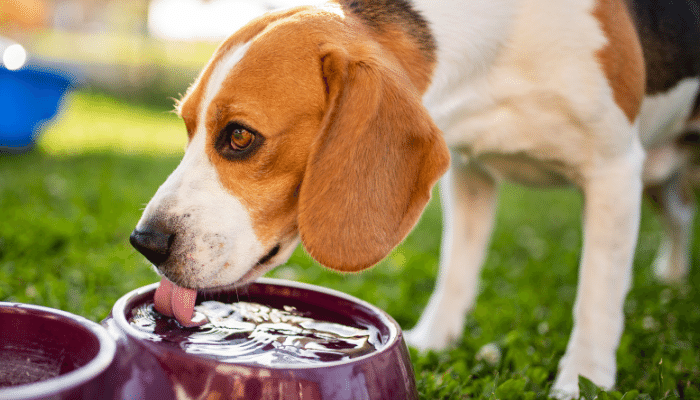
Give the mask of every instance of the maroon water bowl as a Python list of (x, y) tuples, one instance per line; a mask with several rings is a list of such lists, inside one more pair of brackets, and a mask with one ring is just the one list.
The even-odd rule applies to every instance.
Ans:
[(267, 366), (250, 363), (222, 362), (206, 355), (188, 353), (173, 344), (153, 340), (148, 334), (137, 329), (128, 322), (132, 312), (147, 303), (152, 303), (157, 284), (148, 285), (128, 293), (116, 302), (110, 315), (102, 323), (116, 340), (118, 355), (109, 374), (109, 387), (115, 387), (114, 399), (145, 399), (216, 398), (255, 400), (332, 400), (356, 399), (379, 400), (395, 399), (406, 400), (417, 399), (414, 373), (400, 327), (388, 314), (372, 305), (341, 292), (310, 285), (282, 280), (264, 278), (243, 288), (207, 295), (205, 300), (216, 300), (229, 303), (238, 301), (253, 302), (274, 307), (292, 306), (300, 310), (311, 310), (316, 318), (331, 321), (361, 321), (376, 328), (382, 340), (376, 351), (351, 359), (310, 365), (302, 364), (278, 364)]
[(114, 359), (116, 346), (114, 341), (103, 327), (82, 317), (47, 307), (14, 303), (0, 302), (0, 400), (53, 399), (96, 399), (113, 390), (107, 388), (107, 371)]

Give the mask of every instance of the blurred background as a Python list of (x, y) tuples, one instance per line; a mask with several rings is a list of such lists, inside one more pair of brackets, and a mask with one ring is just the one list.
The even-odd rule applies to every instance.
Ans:
[[(183, 93), (212, 54), (219, 42), (253, 18), (271, 10), (305, 4), (322, 3), (316, 0), (11, 0), (3, 0), (0, 5), (0, 110), (13, 119), (0, 126), (0, 135), (4, 135), (0, 147), (10, 151), (27, 147), (30, 143), (22, 142), (20, 128), (32, 120), (39, 125), (30, 127), (37, 139), (44, 123), (48, 120), (52, 103), (58, 109), (62, 103), (59, 99), (44, 99), (63, 93), (65, 89), (96, 92), (127, 101), (172, 110), (173, 100)], [(43, 108), (31, 116), (25, 114), (27, 108)]]

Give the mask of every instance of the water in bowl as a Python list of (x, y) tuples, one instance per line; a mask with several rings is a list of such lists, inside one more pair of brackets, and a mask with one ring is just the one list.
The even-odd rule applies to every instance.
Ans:
[(129, 323), (140, 331), (146, 332), (151, 340), (169, 343), (189, 353), (214, 358), (221, 362), (242, 363), (251, 363), (269, 366), (288, 364), (306, 364), (310, 365), (345, 360), (362, 356), (374, 352), (381, 343), (380, 334), (375, 327), (359, 323), (353, 326), (316, 319), (312, 316), (287, 305), (280, 309), (255, 303), (241, 302), (229, 304), (216, 301), (205, 301), (195, 307), (196, 319), (205, 316), (209, 322), (199, 327), (184, 328), (174, 319), (156, 312), (152, 303), (146, 303), (133, 310)]
[(40, 346), (34, 348), (10, 346), (2, 346), (0, 349), (0, 388), (33, 383), (56, 377), (60, 374), (63, 358), (61, 355), (50, 354), (42, 350)]

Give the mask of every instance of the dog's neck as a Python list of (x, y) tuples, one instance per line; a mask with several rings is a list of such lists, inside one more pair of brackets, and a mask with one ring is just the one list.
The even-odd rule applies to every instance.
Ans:
[(336, 0), (347, 16), (352, 15), (367, 28), (374, 40), (386, 50), (392, 53), (401, 65), (419, 92), (424, 93), (429, 86), (436, 63), (436, 41), (427, 22), (413, 7), (409, 1), (405, 0)]
[[(489, 69), (511, 34), (517, 10), (533, 2), (538, 6), (546, 6), (546, 0), (361, 0), (331, 0), (340, 6), (346, 15), (351, 15), (371, 32), (375, 41), (394, 54), (418, 90), (430, 97), (442, 98), (443, 92), (463, 80), (483, 75)], [(432, 85), (429, 94), (424, 92)]]

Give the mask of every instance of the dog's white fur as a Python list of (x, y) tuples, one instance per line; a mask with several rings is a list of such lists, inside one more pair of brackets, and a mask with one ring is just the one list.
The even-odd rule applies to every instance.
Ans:
[[(541, 186), (575, 184), (584, 195), (584, 238), (577, 298), (574, 309), (574, 327), (553, 390), (565, 397), (577, 394), (579, 374), (608, 389), (615, 384), (616, 354), (623, 327), (623, 304), (630, 285), (631, 268), (639, 224), (643, 176), (650, 182), (667, 180), (684, 156), (664, 144), (683, 129), (698, 91), (698, 79), (687, 79), (667, 94), (646, 98), (640, 116), (632, 123), (617, 103), (596, 54), (608, 41), (598, 21), (592, 16), (595, 0), (441, 0), (415, 0), (415, 6), (429, 22), (438, 43), (438, 62), (424, 102), (453, 152), (452, 165), (442, 182), (444, 229), (439, 275), (436, 288), (418, 324), (406, 335), (411, 344), (421, 349), (443, 349), (462, 334), (464, 315), (474, 302), (481, 265), (484, 260), (494, 222), (499, 179)], [(187, 272), (202, 287), (222, 286), (241, 280), (265, 252), (244, 206), (218, 183), (214, 167), (204, 152), (207, 125), (201, 122), (181, 164), (161, 187), (145, 211), (139, 226), (165, 211), (191, 215), (183, 222), (191, 226), (190, 251), (186, 256), (197, 261)], [(656, 263), (659, 275), (676, 280), (687, 271), (688, 234), (694, 211), (678, 202), (677, 212), (669, 218), (673, 233)], [(247, 55), (245, 46), (237, 47), (213, 70), (200, 111), (200, 122), (206, 119), (212, 100), (235, 63)], [(261, 273), (287, 259), (298, 241), (285, 247)], [(643, 144), (651, 147), (646, 165)]]

